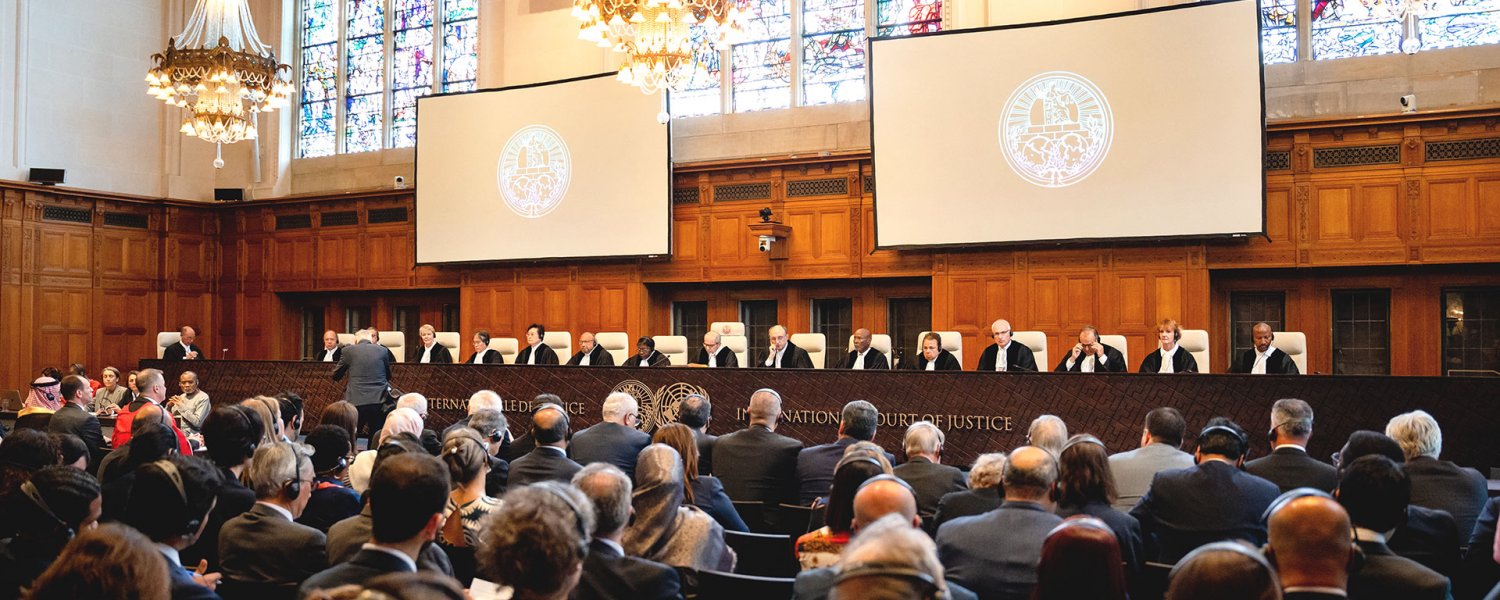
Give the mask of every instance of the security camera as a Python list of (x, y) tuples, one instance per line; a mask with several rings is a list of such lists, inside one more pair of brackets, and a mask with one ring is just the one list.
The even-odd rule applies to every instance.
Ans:
[(395, 189), (406, 189), (406, 182), (404, 176), (398, 176), (400, 175), (394, 177), (394, 185)]
[(1417, 112), (1416, 97), (1414, 94), (1400, 96), (1399, 102), (1402, 109), (1402, 113), (1413, 113)]
[(758, 237), (758, 248), (760, 252), (769, 252), (774, 242), (775, 238), (773, 236), (763, 235)]

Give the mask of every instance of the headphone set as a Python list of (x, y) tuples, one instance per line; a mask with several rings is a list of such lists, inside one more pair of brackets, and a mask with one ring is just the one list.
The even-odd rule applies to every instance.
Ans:
[(1277, 442), (1279, 436), (1278, 431), (1280, 427), (1290, 425), (1301, 423), (1306, 423), (1310, 428), (1313, 424), (1311, 419), (1293, 419), (1274, 424), (1268, 432), (1267, 436), (1271, 444), (1274, 446)]
[[(239, 416), (245, 426), (245, 430), (251, 430), (255, 427), (246, 411), (254, 411), (248, 407), (237, 404), (233, 406), (233, 412)], [(248, 457), (252, 456), (259, 445), (259, 440), (249, 439), (247, 440), (242, 440), (242, 455)]]
[[(906, 481), (894, 475), (882, 473), (865, 480), (856, 489), (856, 495), (866, 487), (876, 482), (884, 481), (895, 482), (912, 494), (913, 498), (916, 498), (916, 493), (913, 487)], [(868, 460), (877, 464), (880, 464), (872, 458), (864, 457), (864, 460)]]
[(587, 556), (590, 537), (586, 527), (583, 509), (567, 494), (560, 489), (561, 484), (550, 485), (546, 484), (530, 486), (546, 491), (564, 503), (572, 513), (579, 538), (576, 550), (580, 559)]
[[(1319, 489), (1307, 487), (1291, 489), (1277, 497), (1264, 512), (1261, 520), (1268, 525), (1271, 517), (1295, 500), (1310, 497), (1316, 497), (1334, 500), (1333, 496)], [(1346, 572), (1352, 575), (1357, 573), (1365, 566), (1366, 556), (1363, 551), (1354, 540), (1350, 541), (1352, 551), (1346, 566)], [(1260, 553), (1269, 564), (1273, 566), (1277, 565), (1274, 551), (1269, 544), (1262, 548)]]
[(940, 583), (930, 574), (908, 566), (895, 564), (874, 562), (856, 564), (843, 569), (834, 582), (835, 586), (851, 580), (879, 577), (902, 580), (915, 586), (920, 600), (948, 600), (950, 596), (946, 585)]
[[(182, 476), (176, 465), (169, 460), (164, 459), (150, 463), (161, 471), (172, 484), (177, 493), (178, 497), (181, 501), (184, 512), (188, 509), (189, 505)], [(190, 518), (184, 525), (184, 535), (191, 535), (197, 532), (203, 523), (200, 515), (196, 518)]]
[(294, 455), (294, 472), (291, 478), (283, 484), (285, 496), (289, 499), (294, 499), (300, 494), (301, 488), (300, 467), (304, 458), (301, 451), (293, 446), (292, 451)]
[(20, 491), (49, 518), (53, 521), (57, 529), (65, 532), (64, 542), (69, 541), (76, 535), (76, 530), (60, 518), (56, 514), (44, 500), (34, 482), (28, 480), (21, 484)]
[(1211, 433), (1225, 433), (1238, 440), (1241, 445), (1241, 459), (1247, 458), (1249, 451), (1249, 441), (1245, 434), (1231, 427), (1224, 425), (1213, 425), (1205, 428), (1198, 434), (1196, 445), (1201, 448), (1202, 440)]

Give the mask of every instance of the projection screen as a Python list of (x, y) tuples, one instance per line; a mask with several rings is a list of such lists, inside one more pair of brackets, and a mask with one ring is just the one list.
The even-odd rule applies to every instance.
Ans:
[(902, 248), (1047, 241), (1220, 236), (1263, 232), (1264, 112), (1256, 3), (1240, 1), (1194, 4), (1079, 20), (901, 38), (873, 39), (870, 45), (872, 129), (877, 248)]
[(416, 161), (416, 250), (417, 264), (663, 255), (670, 254), (670, 158), (668, 126), (657, 122), (663, 107), (660, 95), (646, 95), (605, 75), (519, 87), (421, 98), (418, 102)]

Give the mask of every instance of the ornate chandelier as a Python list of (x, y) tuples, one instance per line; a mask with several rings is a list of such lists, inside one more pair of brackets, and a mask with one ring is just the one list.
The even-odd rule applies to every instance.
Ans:
[[(221, 145), (257, 137), (257, 113), (268, 112), (285, 105), (293, 90), (289, 65), (278, 63), (274, 50), (259, 40), (246, 0), (199, 0), (182, 33), (170, 39), (165, 52), (151, 56), (156, 65), (147, 73), (148, 92), (168, 105), (190, 110), (180, 129), (183, 134)], [(215, 159), (215, 167), (222, 167), (223, 160)]]
[(662, 89), (675, 89), (692, 75), (687, 67), (693, 63), (696, 48), (692, 30), (695, 25), (707, 28), (708, 42), (720, 47), (739, 31), (741, 16), (737, 0), (575, 0), (572, 14), (582, 21), (579, 38), (627, 55), (626, 61), (619, 71), (618, 81), (641, 88), (642, 93), (653, 93)]

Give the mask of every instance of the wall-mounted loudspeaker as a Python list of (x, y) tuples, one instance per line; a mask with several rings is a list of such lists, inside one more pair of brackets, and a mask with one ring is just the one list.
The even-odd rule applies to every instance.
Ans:
[(214, 200), (222, 202), (236, 202), (244, 200), (244, 189), (240, 188), (215, 188), (214, 193)]
[(55, 185), (64, 182), (64, 169), (40, 168), (31, 168), (29, 172), (28, 181), (44, 185)]

